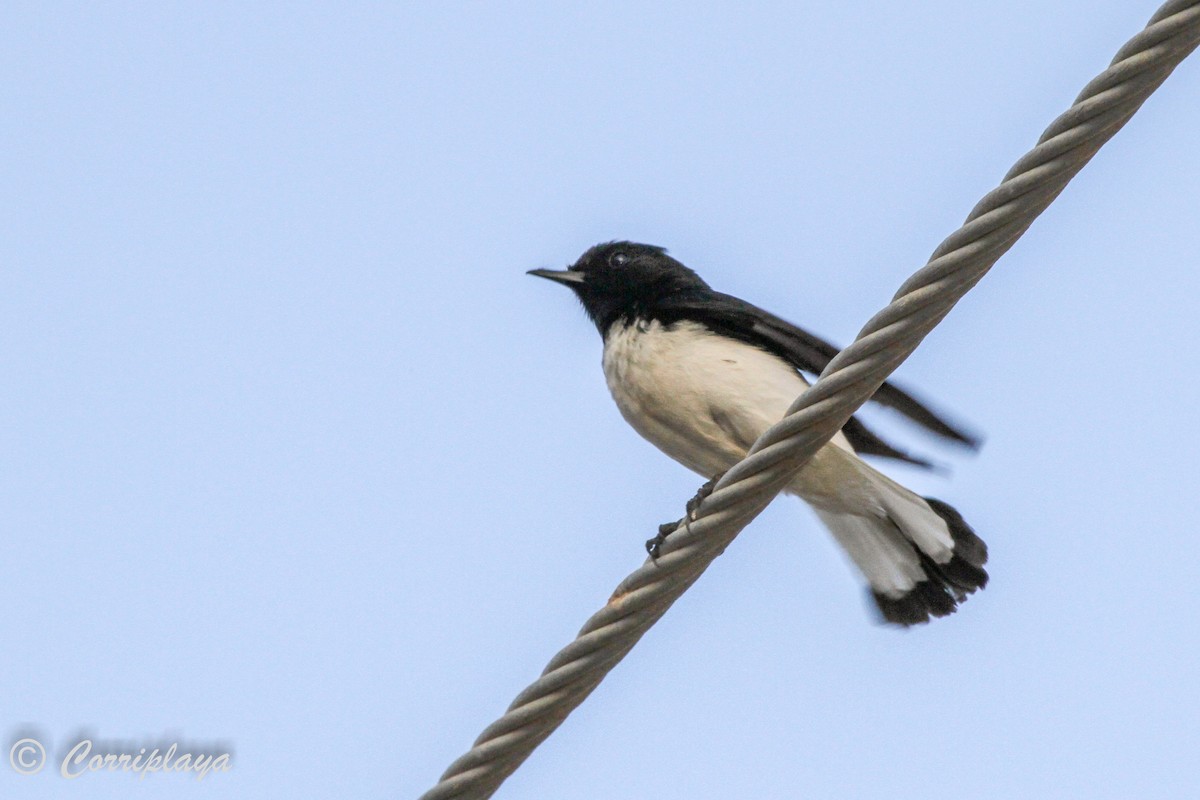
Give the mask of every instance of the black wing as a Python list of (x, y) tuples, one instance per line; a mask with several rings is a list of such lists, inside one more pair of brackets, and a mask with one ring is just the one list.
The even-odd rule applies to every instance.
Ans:
[[(681, 294), (660, 303), (654, 312), (665, 323), (687, 319), (700, 321), (714, 331), (762, 348), (780, 357), (802, 372), (818, 376), (838, 352), (838, 348), (782, 319), (738, 298), (712, 291), (698, 291)], [(893, 383), (885, 382), (871, 400), (896, 411), (933, 434), (973, 449), (979, 446), (980, 438), (954, 425)], [(868, 429), (860, 420), (852, 417), (843, 430), (854, 449), (860, 453), (892, 458), (927, 467), (932, 464), (892, 446)]]

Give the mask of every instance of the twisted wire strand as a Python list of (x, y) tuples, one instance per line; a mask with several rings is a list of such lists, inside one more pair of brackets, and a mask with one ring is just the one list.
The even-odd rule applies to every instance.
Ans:
[(665, 542), (657, 562), (648, 561), (619, 584), (608, 603), (585, 623), (577, 638), (553, 657), (539, 678), (517, 696), (505, 714), (481, 733), (471, 750), (451, 764), (438, 783), (421, 800), (487, 798), (596, 686), (726, 547), (840, 428), (965, 294), (1016, 241), (1108, 139), (1114, 135), (1170, 73), (1200, 42), (1200, 0), (1171, 0), (1154, 13), (1147, 26), (1120, 49), (1109, 67), (1087, 84), (1072, 106), (1047, 128), (1033, 149), (1019, 159), (1003, 180), (976, 205), (962, 226), (937, 247), (927, 264), (902, 285), (890, 304), (868, 321), (854, 342), (832, 360), (820, 377), (792, 406), (784, 419), (763, 434), (745, 459), (727, 472), (696, 510), (691, 523), (681, 523)]

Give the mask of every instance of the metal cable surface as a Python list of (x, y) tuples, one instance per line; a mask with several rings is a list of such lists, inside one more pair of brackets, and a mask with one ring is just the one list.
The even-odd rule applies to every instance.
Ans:
[(501, 784), (592, 690), (755, 516), (788, 484), (799, 468), (831, 438), (962, 297), (1015, 242), (1107, 140), (1115, 134), (1168, 75), (1200, 42), (1200, 0), (1175, 0), (1162, 5), (1143, 30), (1121, 47), (1110, 66), (1086, 86), (1072, 106), (1048, 127), (1034, 147), (1013, 166), (1000, 185), (980, 200), (963, 225), (937, 247), (926, 265), (905, 282), (890, 304), (868, 322), (854, 342), (833, 359), (817, 381), (792, 405), (786, 418), (764, 433), (744, 460), (728, 471), (697, 509), (692, 523), (680, 526), (667, 540), (656, 563), (649, 561), (621, 582), (604, 608), (588, 619), (577, 638), (554, 657), (537, 680), (518, 695), (504, 715), (483, 731), (469, 751), (450, 765), (438, 783), (421, 800), (489, 798)]

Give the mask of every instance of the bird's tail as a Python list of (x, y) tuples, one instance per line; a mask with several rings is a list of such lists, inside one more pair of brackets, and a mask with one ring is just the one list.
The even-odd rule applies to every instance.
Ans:
[(866, 579), (878, 608), (887, 622), (905, 626), (927, 622), (932, 618), (952, 614), (968, 595), (986, 585), (988, 576), (983, 567), (987, 559), (987, 547), (954, 508), (939, 500), (921, 497), (863, 464), (876, 487), (879, 509), (867, 516), (816, 508), (817, 514)]

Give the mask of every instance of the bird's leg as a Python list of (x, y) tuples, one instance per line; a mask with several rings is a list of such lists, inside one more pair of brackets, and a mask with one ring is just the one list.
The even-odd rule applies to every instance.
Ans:
[(662, 545), (670, 534), (675, 531), (681, 522), (690, 530), (690, 522), (696, 520), (696, 512), (699, 506), (712, 492), (717, 482), (726, 474), (722, 472), (714, 476), (701, 487), (685, 506), (686, 514), (683, 520), (663, 524), (659, 526), (658, 534), (653, 538), (647, 541), (645, 546), (652, 560), (657, 560)]

